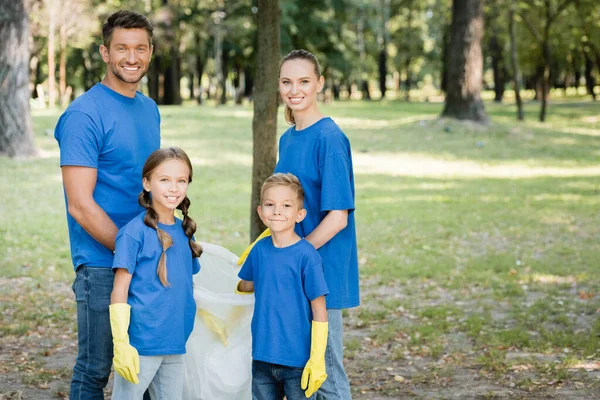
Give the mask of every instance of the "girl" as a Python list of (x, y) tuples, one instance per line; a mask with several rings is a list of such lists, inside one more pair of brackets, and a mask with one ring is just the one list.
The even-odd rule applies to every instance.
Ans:
[(286, 108), (285, 113), (286, 119), (292, 126), (281, 136), (279, 144), (279, 160), (274, 172), (291, 173), (299, 178), (305, 193), (304, 206), (307, 211), (306, 218), (296, 225), (296, 232), (312, 244), (322, 256), (326, 282), (330, 292), (326, 301), (329, 320), (329, 332), (325, 359), (328, 377), (319, 390), (317, 398), (349, 400), (351, 396), (348, 379), (343, 366), (342, 309), (359, 306), (359, 289), (357, 247), (354, 216), (355, 198), (352, 159), (349, 140), (332, 119), (324, 116), (318, 109), (317, 96), (324, 86), (324, 79), (320, 72), (320, 66), (314, 55), (304, 50), (294, 50), (283, 58), (280, 65), (279, 91)]
[[(142, 172), (143, 191), (138, 197), (139, 203), (146, 209), (120, 230), (117, 236), (114, 263), (115, 279), (111, 297), (110, 320), (114, 346), (113, 364), (116, 371), (112, 399), (117, 400), (124, 399), (131, 400), (142, 399), (144, 392), (148, 387), (151, 399), (182, 399), (184, 373), (183, 356), (186, 351), (186, 342), (193, 328), (196, 309), (193, 293), (193, 275), (200, 271), (198, 259), (202, 252), (201, 246), (194, 241), (193, 235), (196, 230), (196, 224), (188, 215), (190, 201), (186, 195), (189, 184), (192, 180), (192, 165), (184, 151), (175, 147), (158, 149), (148, 157)], [(183, 221), (174, 216), (175, 208), (182, 211)]]

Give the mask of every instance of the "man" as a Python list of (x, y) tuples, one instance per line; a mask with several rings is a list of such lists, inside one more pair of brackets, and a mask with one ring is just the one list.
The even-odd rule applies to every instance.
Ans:
[(78, 354), (72, 377), (70, 399), (92, 400), (103, 399), (103, 389), (108, 382), (113, 356), (112, 338), (109, 317), (109, 306), (114, 277), (111, 267), (117, 231), (142, 210), (137, 201), (138, 194), (142, 191), (141, 172), (146, 158), (160, 146), (160, 115), (155, 102), (137, 91), (138, 84), (148, 69), (153, 49), (152, 42), (153, 28), (144, 16), (128, 11), (119, 11), (108, 18), (102, 27), (103, 43), (100, 47), (100, 52), (108, 70), (103, 80), (73, 102), (60, 118), (55, 130), (55, 136), (60, 148), (60, 162), (65, 193), (71, 253), (76, 276), (73, 286), (77, 304), (78, 334)]

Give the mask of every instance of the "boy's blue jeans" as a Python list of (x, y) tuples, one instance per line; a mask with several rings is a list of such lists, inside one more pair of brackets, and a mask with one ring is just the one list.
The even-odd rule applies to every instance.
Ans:
[[(252, 361), (252, 394), (253, 400), (281, 400), (286, 396), (287, 400), (306, 400), (305, 392), (301, 387), (301, 379), (303, 368), (292, 367), (275, 364), (259, 361)], [(315, 394), (307, 399), (315, 400)]]
[(316, 400), (351, 400), (351, 392), (348, 378), (343, 366), (343, 322), (341, 309), (327, 309), (328, 313), (328, 324), (329, 328), (326, 352), (325, 357), (327, 378), (317, 393)]
[(74, 292), (77, 304), (78, 353), (71, 381), (70, 400), (104, 400), (103, 389), (107, 384), (111, 370), (113, 354), (113, 346), (109, 315), (110, 296), (113, 288), (114, 274), (110, 267), (92, 267), (80, 266), (77, 270), (75, 280), (72, 287)]

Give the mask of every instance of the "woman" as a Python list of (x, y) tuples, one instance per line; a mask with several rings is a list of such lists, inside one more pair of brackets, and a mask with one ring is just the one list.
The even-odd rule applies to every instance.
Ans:
[(296, 226), (296, 231), (317, 249), (323, 260), (326, 282), (330, 292), (326, 299), (329, 322), (329, 331), (326, 354), (327, 379), (322, 385), (317, 398), (351, 400), (349, 382), (343, 366), (343, 332), (342, 309), (359, 306), (359, 288), (357, 247), (354, 214), (355, 205), (354, 178), (349, 140), (333, 120), (319, 112), (317, 96), (324, 86), (324, 79), (321, 75), (319, 63), (313, 54), (304, 50), (294, 50), (283, 58), (280, 65), (279, 91), (286, 108), (285, 113), (286, 119), (292, 126), (282, 135), (279, 145), (279, 160), (274, 172), (291, 173), (297, 176), (302, 184), (305, 194), (304, 205), (307, 212), (306, 218)]

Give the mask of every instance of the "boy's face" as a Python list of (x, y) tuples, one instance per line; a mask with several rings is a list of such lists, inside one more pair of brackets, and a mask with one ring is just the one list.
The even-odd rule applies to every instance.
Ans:
[(306, 215), (306, 211), (299, 202), (296, 193), (288, 186), (279, 185), (268, 188), (264, 193), (263, 199), (257, 210), (262, 221), (271, 231), (276, 233), (293, 231), (296, 223), (301, 222)]

